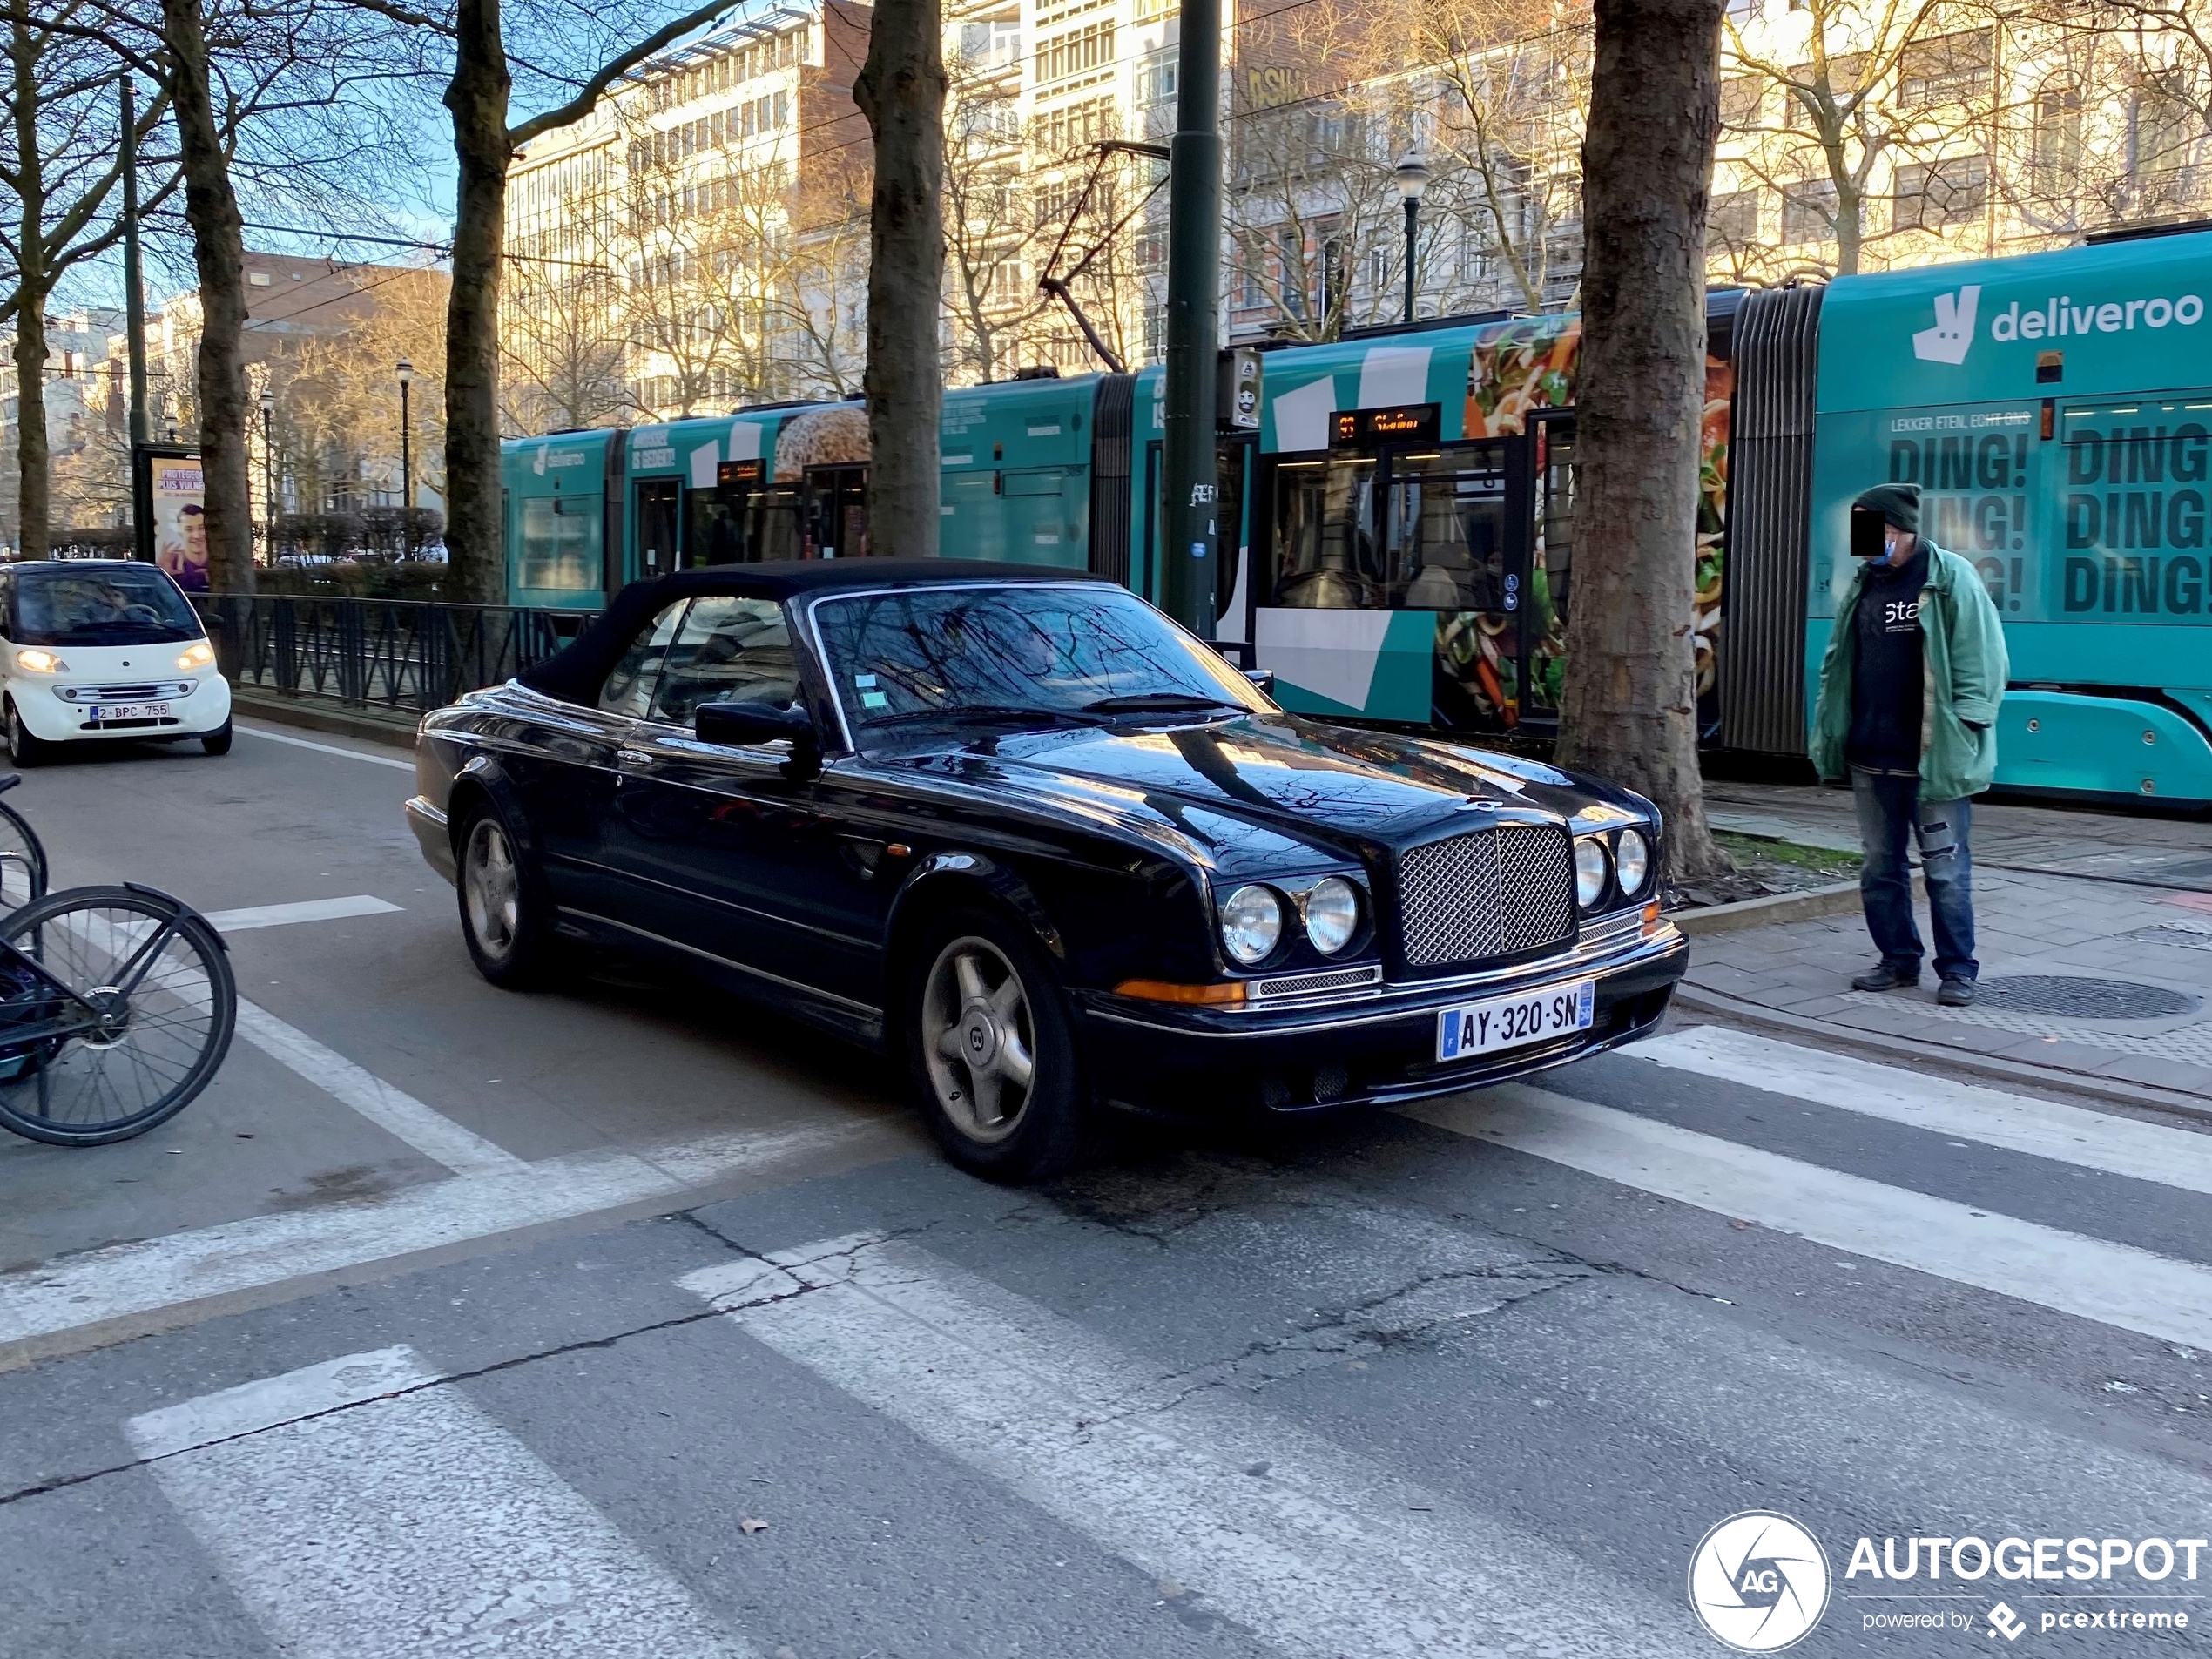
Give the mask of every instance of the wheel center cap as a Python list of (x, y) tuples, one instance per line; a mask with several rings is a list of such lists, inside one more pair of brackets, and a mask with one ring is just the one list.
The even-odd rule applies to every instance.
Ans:
[(995, 1062), (1001, 1046), (997, 1023), (988, 1009), (980, 1005), (971, 1005), (963, 1013), (960, 1028), (962, 1055), (971, 1068), (988, 1068)]

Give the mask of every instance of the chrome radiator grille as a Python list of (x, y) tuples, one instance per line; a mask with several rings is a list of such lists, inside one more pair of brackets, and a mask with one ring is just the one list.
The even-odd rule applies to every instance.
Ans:
[(1566, 942), (1575, 936), (1573, 853), (1568, 835), (1561, 827), (1509, 825), (1420, 846), (1401, 856), (1397, 871), (1401, 947), (1408, 967), (1428, 968), (1503, 956)]

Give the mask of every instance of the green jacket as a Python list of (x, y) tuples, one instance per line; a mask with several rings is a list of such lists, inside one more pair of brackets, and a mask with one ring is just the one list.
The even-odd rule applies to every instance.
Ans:
[[(1932, 801), (1962, 799), (1986, 791), (1993, 779), (1998, 751), (1995, 723), (2009, 671), (2000, 617), (1972, 563), (1929, 541), (1930, 568), (1919, 612), (1923, 639), (1924, 693), (1920, 776), (1922, 799)], [(1822, 666), (1809, 754), (1823, 779), (1847, 777), (1846, 748), (1851, 719), (1854, 612), (1867, 581), (1862, 567), (1836, 615)]]

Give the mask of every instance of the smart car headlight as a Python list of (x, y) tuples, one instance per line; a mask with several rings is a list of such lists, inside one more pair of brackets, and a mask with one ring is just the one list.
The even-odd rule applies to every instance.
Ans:
[(202, 640), (190, 644), (176, 660), (176, 666), (181, 670), (193, 670), (212, 664), (215, 660), (215, 655), (209, 642)]
[(1224, 946), (1234, 961), (1245, 965), (1256, 964), (1273, 952), (1280, 938), (1283, 921), (1283, 903), (1271, 889), (1259, 885), (1247, 885), (1234, 891), (1221, 909), (1220, 930)]
[(1340, 878), (1328, 877), (1318, 883), (1307, 894), (1305, 911), (1307, 936), (1316, 950), (1325, 955), (1332, 955), (1348, 945), (1358, 927), (1359, 916), (1359, 894), (1352, 884)]
[(28, 672), (47, 675), (67, 671), (68, 664), (51, 651), (33, 648), (17, 650), (15, 658), (17, 667)]
[(1577, 838), (1575, 847), (1576, 902), (1581, 908), (1587, 910), (1595, 904), (1605, 890), (1608, 871), (1608, 856), (1602, 838), (1595, 835)]

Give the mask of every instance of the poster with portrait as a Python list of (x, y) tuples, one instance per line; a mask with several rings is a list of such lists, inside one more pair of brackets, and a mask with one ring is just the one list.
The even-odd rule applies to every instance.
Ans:
[(148, 490), (154, 563), (188, 592), (206, 591), (209, 587), (207, 541), (204, 512), (204, 475), (199, 456), (154, 455), (148, 458)]

